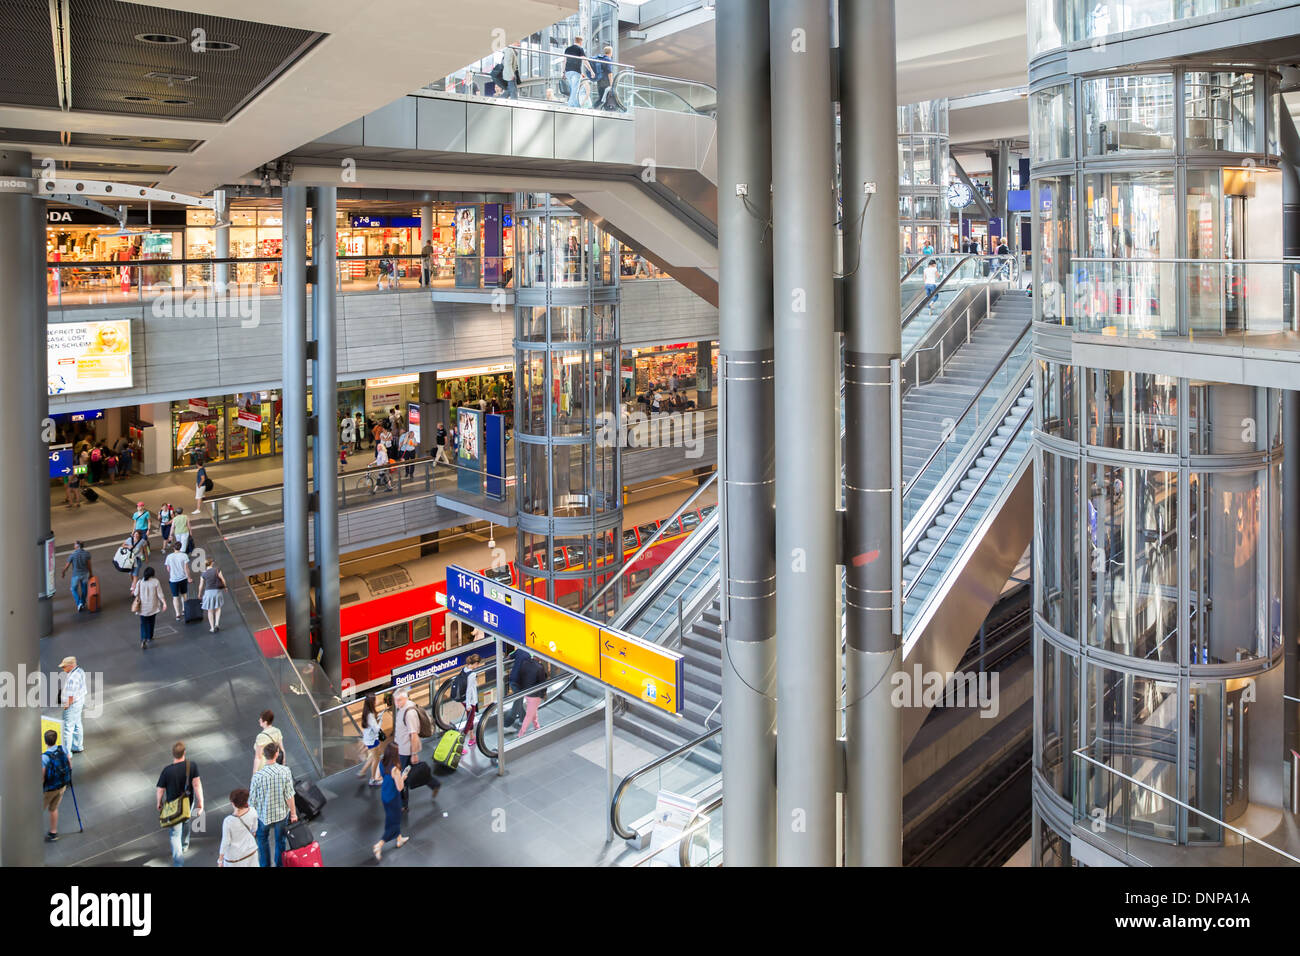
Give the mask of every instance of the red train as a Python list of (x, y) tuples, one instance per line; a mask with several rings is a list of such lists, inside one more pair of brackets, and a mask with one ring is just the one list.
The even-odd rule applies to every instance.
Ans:
[[(457, 556), (440, 553), (340, 579), (343, 678), (351, 694), (386, 683), (393, 669), (469, 641), (469, 634), (461, 636), (455, 622), (447, 622), (445, 607), (437, 597), (445, 594), (445, 569)], [(686, 513), (639, 558), (624, 579), (624, 595), (628, 595), (645, 580), (715, 508), (711, 505)], [(262, 602), (275, 634), (265, 629), (255, 635), (267, 654), (279, 653), (274, 641), (285, 644), (284, 602), (282, 596)], [(588, 557), (581, 547), (556, 547), (550, 557), (558, 571), (585, 568)], [(662, 522), (656, 521), (623, 530), (623, 556), (625, 563)], [(480, 574), (522, 589), (515, 561), (501, 567), (479, 570)], [(577, 602), (581, 581), (556, 581), (556, 602), (569, 607)], [(530, 553), (525, 560), (532, 567), (535, 557), (547, 558)], [(608, 560), (598, 556), (599, 565)]]

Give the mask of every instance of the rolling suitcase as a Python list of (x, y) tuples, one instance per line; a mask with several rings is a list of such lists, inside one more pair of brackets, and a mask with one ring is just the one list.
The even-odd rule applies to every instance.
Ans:
[(316, 784), (308, 780), (304, 779), (295, 781), (294, 787), (296, 807), (299, 815), (309, 820), (318, 817), (327, 801), (325, 797)]
[(84, 486), (81, 491), (82, 497), (88, 503), (92, 503), (98, 500), (99, 495), (94, 489), (88, 486)]
[(437, 763), (454, 771), (458, 766), (464, 739), (464, 735), (457, 730), (449, 730), (443, 734), (433, 753), (433, 760)]
[(204, 614), (201, 604), (201, 599), (197, 598), (187, 598), (184, 602), (184, 622), (185, 624), (201, 621), (204, 619)]
[(311, 827), (304, 821), (300, 820), (287, 826), (285, 833), (285, 849), (290, 850), (297, 850), (306, 847), (315, 842)]
[(323, 867), (319, 844), (315, 842), (311, 843), (299, 849), (284, 850), (281, 855), (281, 866), (286, 867)]
[(100, 610), (100, 594), (99, 581), (97, 576), (91, 576), (88, 581), (87, 590), (86, 606), (89, 613), (98, 613)]

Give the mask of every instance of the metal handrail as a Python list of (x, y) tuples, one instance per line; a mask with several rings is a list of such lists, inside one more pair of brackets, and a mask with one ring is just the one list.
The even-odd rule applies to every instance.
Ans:
[[(336, 471), (334, 479), (346, 478), (363, 476), (367, 472), (379, 467), (392, 468), (405, 468), (435, 462), (435, 456), (406, 460), (390, 460), (387, 466), (375, 466), (369, 465), (349, 471)], [(223, 501), (260, 494), (283, 489), (285, 482), (280, 482), (226, 494), (205, 496), (205, 503), (214, 504)], [(308, 476), (309, 486), (315, 486), (315, 476)], [(489, 475), (488, 477), (509, 477), (503, 476)]]
[(618, 812), (625, 794), (635, 781), (668, 762), (702, 744), (720, 733), (723, 728), (719, 727), (705, 733), (650, 761), (624, 777), (616, 789), (610, 805), (610, 818), (613, 831), (623, 839), (633, 839), (636, 835), (634, 831), (628, 830), (621, 825)]
[(690, 868), (690, 849), (699, 830), (704, 829), (713, 821), (708, 815), (713, 813), (723, 804), (723, 795), (720, 793), (703, 806), (697, 807), (681, 836), (679, 840), (679, 866), (683, 868)]
[(602, 597), (629, 572), (632, 565), (654, 544), (673, 522), (680, 518), (687, 510), (691, 510), (689, 506), (717, 481), (719, 472), (715, 470), (704, 483), (699, 486), (678, 508), (669, 518), (664, 520), (646, 542), (641, 545), (631, 558), (626, 559), (617, 574), (610, 578), (579, 611), (580, 616), (586, 616)]
[(1248, 258), (1235, 259), (1227, 258), (1195, 258), (1173, 257), (1148, 258), (1144, 257), (1093, 257), (1071, 256), (1067, 261), (1072, 264), (1080, 262), (1092, 263), (1182, 263), (1200, 265), (1222, 264), (1227, 265), (1300, 265), (1300, 257), (1287, 257), (1262, 259)]
[[(985, 389), (1000, 372), (1007, 361), (1021, 345), (1027, 335), (1031, 334), (1031, 328), (1027, 326), (1005, 351), (994, 364), (990, 372), (979, 386), (975, 394), (955, 418), (953, 428), (954, 432), (961, 422), (978, 403), (983, 395)], [(938, 457), (944, 446), (946, 438), (936, 448), (908, 482), (903, 486), (902, 493), (904, 498), (919, 478)]]
[[(630, 600), (619, 609), (612, 623), (616, 626), (622, 626), (638, 617), (660, 592), (659, 587), (674, 580), (681, 571), (693, 558), (697, 552), (712, 535), (718, 526), (721, 515), (716, 511), (688, 534), (685, 539), (653, 573), (651, 579), (644, 584)], [(653, 587), (648, 586), (653, 582), (659, 582)]]
[[(679, 639), (683, 636), (682, 632), (683, 628), (681, 621), (681, 605), (682, 597), (701, 576), (711, 572), (715, 576), (719, 573), (713, 562), (706, 562), (704, 566), (695, 573), (682, 589), (676, 601), (676, 609), (679, 619)], [(646, 633), (651, 632), (663, 617), (675, 608), (670, 605), (659, 612), (659, 613), (646, 629)]]
[[(962, 509), (944, 529), (943, 533), (933, 549), (929, 551), (924, 561), (913, 576), (911, 583), (906, 586), (903, 596), (904, 602), (919, 583), (958, 525), (962, 516), (967, 512), (1006, 454), (1012, 443), (1009, 441), (999, 449), (995, 460), (980, 477), (976, 486), (969, 494)], [(1025, 420), (1033, 410), (1027, 408), (1021, 418), (1019, 428), (1024, 428)]]
[(1300, 864), (1300, 859), (1275, 846), (1252, 836), (1247, 832), (1219, 819), (1208, 813), (1163, 792), (1093, 758), (1081, 748), (1072, 752), (1072, 755), (1090, 763), (1145, 790), (1198, 816), (1209, 820), (1249, 841), (1277, 854), (1296, 864)]

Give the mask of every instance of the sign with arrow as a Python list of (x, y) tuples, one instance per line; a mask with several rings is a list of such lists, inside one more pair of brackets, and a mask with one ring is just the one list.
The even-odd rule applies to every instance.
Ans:
[(683, 659), (680, 654), (630, 635), (608, 630), (601, 630), (600, 680), (605, 683), (662, 710), (680, 715), (682, 706), (680, 691), (683, 685)]

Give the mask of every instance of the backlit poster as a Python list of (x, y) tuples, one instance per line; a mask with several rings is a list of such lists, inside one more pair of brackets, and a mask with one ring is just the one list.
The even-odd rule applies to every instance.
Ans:
[(131, 359), (131, 329), (129, 320), (78, 323), (50, 323), (47, 330), (48, 395), (101, 390), (129, 388), (133, 385)]
[(457, 437), (456, 463), (459, 490), (476, 495), (482, 493), (481, 476), (483, 461), (481, 442), (482, 432), (481, 427), (483, 414), (479, 409), (458, 408), (456, 417)]
[(486, 496), (498, 501), (503, 501), (505, 497), (505, 416), (498, 414), (490, 414), (485, 416), (484, 427), (486, 474)]
[(501, 285), (504, 273), (502, 256), (503, 252), (502, 221), (502, 205), (498, 203), (484, 204), (483, 233), (483, 286), (488, 287)]
[(478, 206), (474, 204), (456, 204), (455, 211), (454, 239), (456, 258), (456, 274), (455, 283), (456, 287), (478, 288), (480, 271)]

